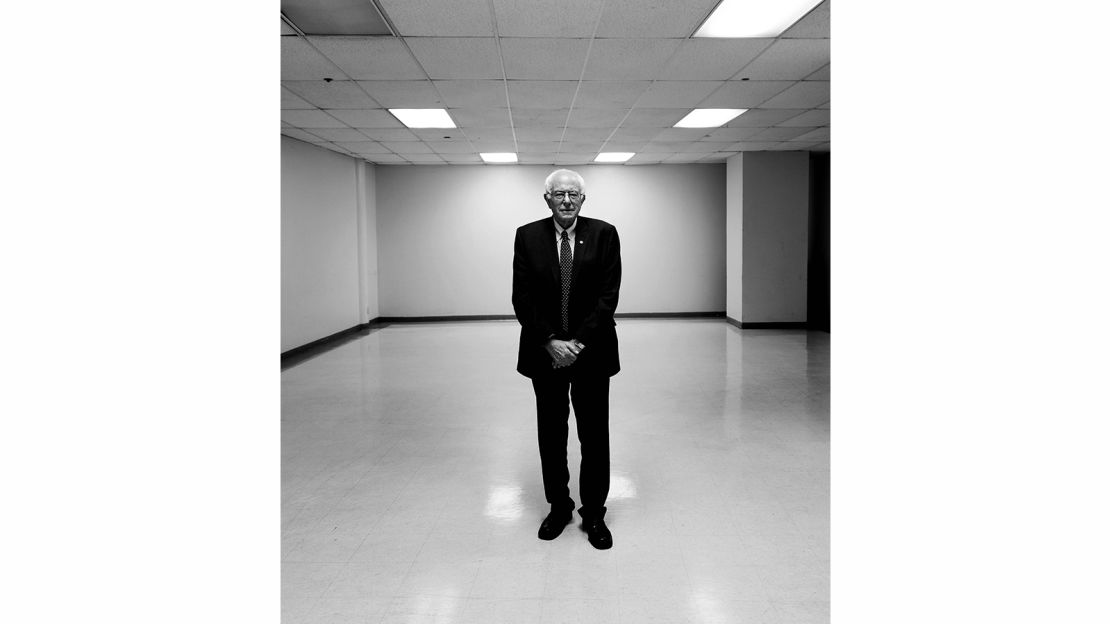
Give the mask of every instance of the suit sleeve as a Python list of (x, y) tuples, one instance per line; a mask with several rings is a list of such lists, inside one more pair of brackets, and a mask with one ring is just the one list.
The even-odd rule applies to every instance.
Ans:
[(535, 285), (529, 268), (527, 264), (527, 252), (522, 231), (517, 229), (514, 246), (512, 302), (517, 319), (528, 334), (531, 340), (539, 344), (547, 341), (547, 337), (555, 333), (545, 320), (537, 308), (534, 292)]
[(617, 306), (621, 277), (621, 262), (619, 237), (615, 228), (611, 228), (611, 234), (605, 246), (601, 268), (600, 292), (596, 306), (585, 319), (577, 332), (576, 338), (588, 348), (591, 344), (600, 327), (611, 327), (614, 323), (614, 313)]

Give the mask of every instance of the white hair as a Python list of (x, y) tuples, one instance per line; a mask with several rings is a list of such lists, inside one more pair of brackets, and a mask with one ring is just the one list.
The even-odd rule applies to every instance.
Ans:
[(560, 169), (552, 172), (545, 180), (545, 193), (551, 193), (556, 178), (562, 175), (566, 175), (575, 179), (578, 185), (580, 192), (585, 193), (585, 182), (583, 177), (578, 173), (574, 171), (566, 169)]

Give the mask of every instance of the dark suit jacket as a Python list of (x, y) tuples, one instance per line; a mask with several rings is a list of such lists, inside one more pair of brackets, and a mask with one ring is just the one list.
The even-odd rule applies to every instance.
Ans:
[(563, 340), (576, 339), (586, 346), (571, 368), (572, 372), (612, 376), (620, 370), (614, 318), (621, 278), (620, 242), (615, 227), (604, 221), (578, 216), (569, 306), (569, 333), (561, 332), (561, 281), (555, 225), (550, 217), (517, 228), (514, 249), (512, 303), (521, 326), (517, 371), (530, 378), (553, 373), (551, 359), (544, 346), (551, 335)]

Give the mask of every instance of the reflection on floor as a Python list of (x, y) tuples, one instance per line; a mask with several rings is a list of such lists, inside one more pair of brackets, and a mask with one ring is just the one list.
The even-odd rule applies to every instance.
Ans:
[[(611, 383), (612, 486), (606, 519), (615, 539), (611, 551), (593, 550), (576, 522), (554, 541), (543, 542), (534, 535), (547, 510), (542, 491), (531, 385), (514, 371), (519, 325), (512, 321), (390, 325), (282, 372), (282, 623), (502, 622), (667, 623), (828, 622), (829, 607), (829, 335), (819, 332), (738, 329), (721, 320), (617, 320), (623, 370)], [(576, 501), (578, 452), (571, 417), (571, 489)]]

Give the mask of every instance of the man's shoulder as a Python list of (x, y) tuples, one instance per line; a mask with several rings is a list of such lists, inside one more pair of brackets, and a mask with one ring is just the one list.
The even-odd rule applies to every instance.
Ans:
[(616, 230), (615, 226), (603, 220), (594, 218), (584, 217), (580, 215), (578, 218), (581, 223), (585, 225), (590, 229), (596, 231), (611, 231), (615, 232)]
[(551, 217), (541, 219), (520, 226), (516, 229), (520, 233), (527, 234), (537, 232), (541, 232), (545, 229), (547, 224), (551, 222)]

